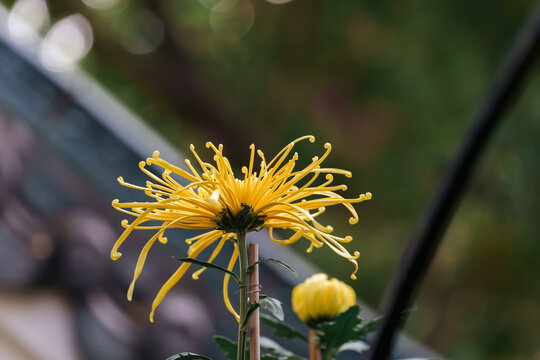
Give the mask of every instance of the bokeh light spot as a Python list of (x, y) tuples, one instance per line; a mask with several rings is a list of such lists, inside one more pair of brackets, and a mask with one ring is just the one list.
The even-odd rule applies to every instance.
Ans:
[(119, 4), (121, 0), (81, 0), (85, 5), (96, 10), (108, 10), (114, 7)]
[(290, 2), (293, 0), (265, 0), (267, 1), (274, 4), (285, 4)]
[(40, 51), (40, 58), (44, 66), (51, 71), (61, 71), (68, 70), (88, 53), (93, 43), (93, 32), (90, 23), (81, 14), (75, 14), (58, 21), (49, 31), (43, 40)]
[(40, 30), (49, 22), (49, 15), (47, 6), (44, 0), (18, 0), (13, 6), (9, 14), (7, 24), (9, 34), (12, 40), (17, 43), (26, 43), (34, 41), (38, 39)]
[(237, 41), (247, 34), (253, 25), (254, 21), (254, 10), (251, 4), (246, 1), (239, 1), (231, 8), (226, 8), (224, 2), (217, 3), (212, 9), (209, 16), (209, 20), (210, 26), (216, 37), (231, 42)]
[(152, 12), (147, 10), (141, 10), (136, 16), (135, 20), (132, 27), (129, 26), (122, 31), (122, 43), (127, 50), (135, 54), (140, 55), (149, 53), (157, 49), (164, 39), (165, 35), (165, 26), (162, 20)]

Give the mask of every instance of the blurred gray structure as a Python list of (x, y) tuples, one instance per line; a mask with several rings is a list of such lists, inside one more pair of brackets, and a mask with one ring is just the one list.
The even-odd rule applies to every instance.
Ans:
[[(133, 234), (122, 248), (123, 258), (114, 263), (108, 259), (110, 248), (121, 231), (121, 217), (110, 205), (112, 198), (133, 199), (142, 195), (118, 185), (116, 178), (121, 175), (129, 182), (142, 184), (146, 179), (136, 165), (157, 149), (164, 158), (174, 163), (182, 163), (184, 157), (77, 68), (61, 73), (51, 73), (41, 65), (34, 47), (21, 48), (11, 43), (5, 28), (7, 11), (0, 7), (0, 309), (0, 358), (21, 359), (63, 359), (116, 360), (159, 359), (183, 351), (197, 352), (218, 359), (223, 357), (211, 339), (214, 333), (235, 339), (236, 324), (225, 308), (221, 296), (221, 274), (209, 270), (196, 282), (187, 277), (166, 297), (156, 313), (156, 324), (150, 324), (147, 319), (151, 302), (159, 287), (179, 264), (170, 255), (185, 256), (186, 246), (183, 241), (172, 241), (161, 249), (154, 249), (137, 284), (134, 301), (130, 303), (125, 297), (138, 253), (145, 239), (144, 234)], [(280, 267), (266, 266), (261, 269), (265, 292), (281, 300), (288, 300), (292, 286), (318, 270), (289, 249), (272, 245), (263, 233), (255, 233), (249, 238), (260, 243), (261, 257), (273, 257), (294, 265), (301, 278), (296, 278)], [(396, 357), (431, 356), (430, 352), (408, 340), (402, 338)], [(191, 235), (182, 230), (169, 239), (183, 239)], [(294, 314), (288, 310), (285, 317), (300, 326)], [(220, 257), (223, 265), (227, 262), (229, 248)], [(374, 315), (367, 309), (364, 314), (368, 318)]]

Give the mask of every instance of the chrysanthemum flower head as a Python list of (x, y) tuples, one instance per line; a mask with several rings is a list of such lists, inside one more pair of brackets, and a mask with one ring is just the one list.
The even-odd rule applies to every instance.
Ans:
[(349, 285), (334, 278), (328, 279), (327, 274), (321, 273), (313, 275), (300, 284), (293, 289), (291, 297), (293, 310), (304, 323), (313, 328), (319, 322), (332, 320), (340, 314), (356, 304), (356, 295), (353, 289)]
[[(175, 166), (160, 158), (156, 151), (152, 157), (139, 163), (139, 167), (150, 179), (145, 186), (132, 185), (119, 178), (119, 184), (142, 191), (152, 200), (148, 202), (125, 202), (113, 201), (113, 206), (118, 210), (134, 217), (133, 221), (124, 220), (122, 224), (125, 230), (113, 246), (110, 257), (115, 261), (122, 255), (117, 250), (133, 230), (157, 230), (141, 250), (128, 293), (128, 300), (132, 297), (135, 282), (142, 271), (148, 252), (157, 239), (164, 244), (167, 240), (164, 235), (167, 229), (177, 228), (209, 231), (186, 240), (189, 245), (188, 257), (195, 259), (207, 248), (215, 246), (207, 262), (212, 262), (219, 253), (227, 240), (231, 240), (235, 248), (228, 266), (229, 271), (233, 269), (238, 257), (238, 250), (235, 240), (237, 235), (268, 227), (271, 240), (278, 245), (290, 245), (303, 238), (310, 242), (307, 252), (326, 245), (337, 254), (351, 262), (355, 268), (352, 279), (357, 269), (358, 252), (350, 253), (342, 244), (352, 241), (352, 236), (339, 237), (332, 234), (333, 228), (319, 223), (317, 219), (328, 206), (341, 204), (351, 213), (349, 224), (358, 223), (358, 216), (352, 204), (371, 199), (371, 193), (360, 194), (357, 198), (347, 199), (336, 193), (347, 189), (346, 185), (333, 185), (334, 175), (352, 176), (349, 171), (321, 166), (331, 151), (331, 144), (324, 144), (325, 151), (321, 157), (314, 156), (309, 165), (301, 169), (295, 169), (298, 153), (291, 154), (294, 144), (303, 140), (315, 141), (314, 136), (304, 136), (288, 144), (269, 163), (262, 152), (251, 145), (249, 166), (241, 168), (241, 175), (237, 176), (223, 153), (223, 145), (215, 146), (210, 141), (205, 145), (214, 151), (213, 164), (204, 162), (196, 152), (194, 146), (190, 147), (198, 165), (198, 170), (186, 159), (186, 169)], [(163, 285), (153, 302), (150, 317), (152, 322), (154, 312), (166, 294), (184, 275), (192, 264), (184, 262)], [(238, 316), (231, 305), (227, 293), (229, 276), (225, 275), (223, 289), (225, 304), (238, 320)], [(292, 230), (294, 234), (286, 239), (277, 239), (274, 235), (275, 228)], [(159, 177), (147, 169), (147, 165), (155, 165), (164, 169)], [(260, 158), (260, 168), (255, 172), (255, 153)], [(203, 267), (192, 275), (195, 280), (207, 268)], [(188, 185), (181, 185), (173, 176), (186, 179)], [(320, 176), (324, 174), (324, 180), (315, 186)]]

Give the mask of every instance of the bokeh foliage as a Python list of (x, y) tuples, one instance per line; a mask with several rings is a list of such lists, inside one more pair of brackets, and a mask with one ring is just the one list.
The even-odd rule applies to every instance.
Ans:
[[(531, 0), (477, 1), (372, 1), (296, 0), (280, 5), (265, 1), (229, 0), (123, 0), (110, 10), (96, 11), (74, 0), (48, 1), (53, 20), (79, 11), (93, 24), (94, 47), (82, 66), (184, 153), (192, 142), (201, 149), (208, 139), (223, 144), (234, 165), (246, 162), (251, 141), (268, 154), (278, 151), (287, 141), (306, 134), (317, 135), (318, 141), (299, 156), (311, 155), (327, 141), (335, 145), (329, 164), (353, 170), (353, 178), (346, 181), (351, 195), (371, 190), (374, 199), (357, 207), (362, 220), (352, 228), (338, 210), (327, 216), (338, 233), (356, 237), (350, 247), (362, 251), (357, 281), (352, 283), (360, 297), (376, 308), (450, 155), (458, 144), (486, 90), (497, 65), (534, 5)], [(497, 132), (456, 215), (421, 292), (406, 328), (412, 335), (451, 359), (529, 359), (540, 354), (537, 335), (540, 331), (540, 284), (538, 215), (540, 204), (540, 140), (540, 79), (532, 78), (516, 107)], [(324, 271), (346, 280), (351, 270), (347, 262), (327, 261), (333, 255), (326, 248), (309, 255)], [(136, 55), (128, 44), (146, 42), (158, 44), (154, 51)]]

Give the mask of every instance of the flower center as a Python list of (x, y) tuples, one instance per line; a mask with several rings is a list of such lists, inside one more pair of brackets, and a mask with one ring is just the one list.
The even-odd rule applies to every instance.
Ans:
[(228, 233), (237, 233), (255, 231), (260, 230), (260, 226), (264, 224), (265, 215), (259, 211), (254, 213), (252, 207), (246, 204), (242, 204), (242, 208), (235, 214), (227, 207), (220, 212), (220, 220), (216, 221), (217, 228)]

